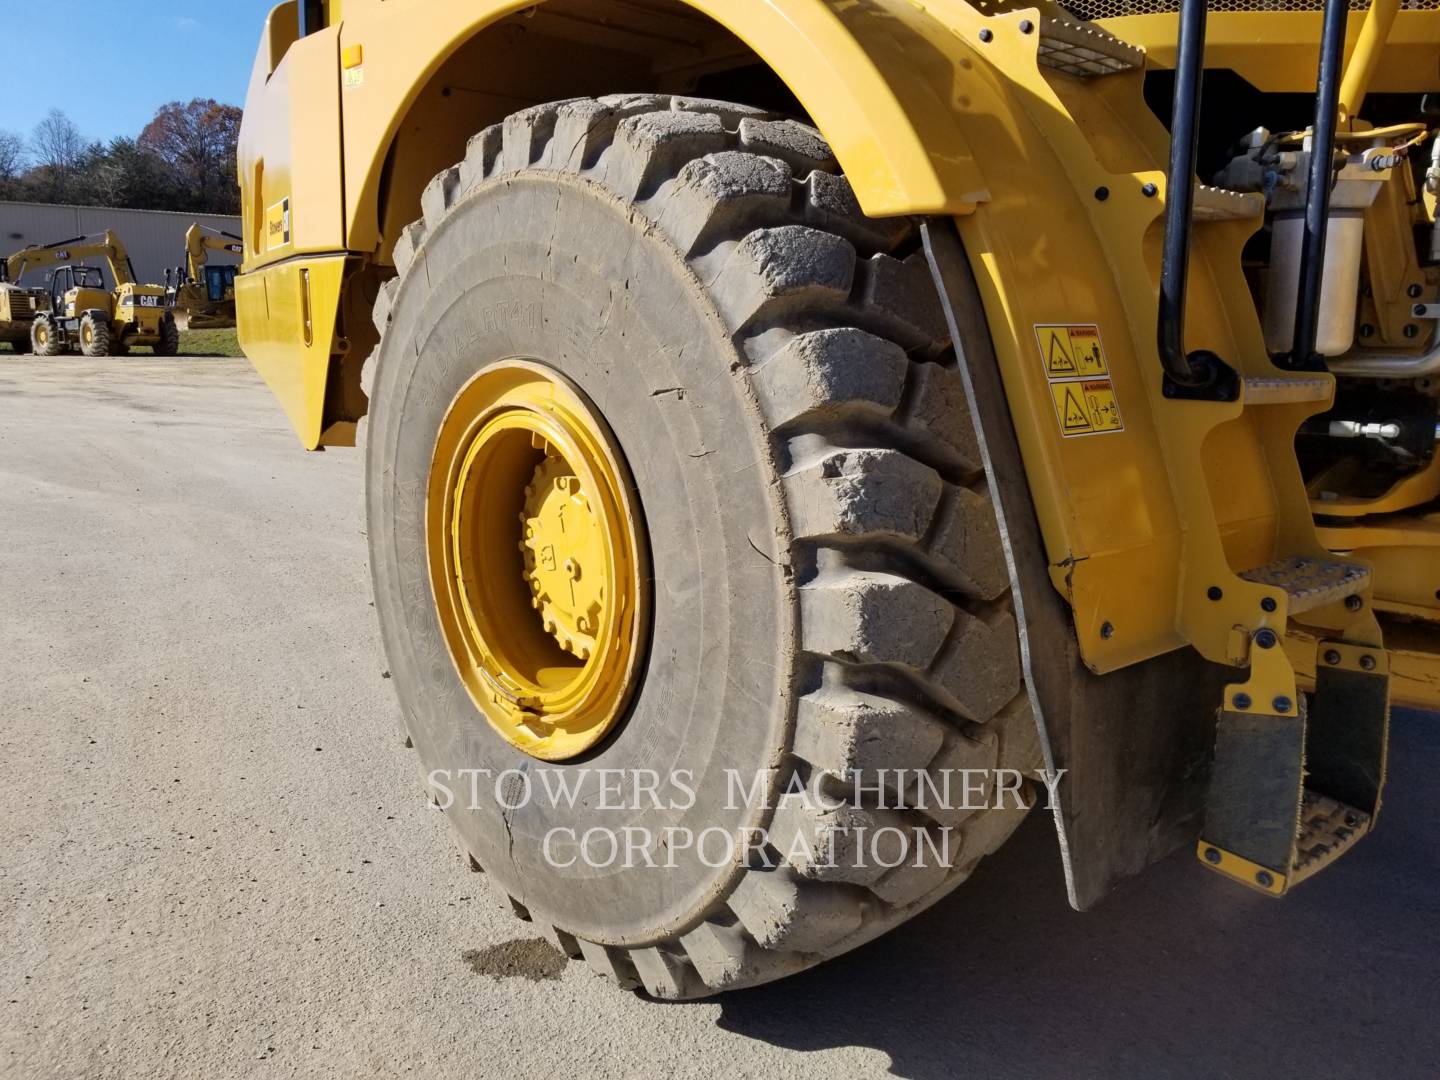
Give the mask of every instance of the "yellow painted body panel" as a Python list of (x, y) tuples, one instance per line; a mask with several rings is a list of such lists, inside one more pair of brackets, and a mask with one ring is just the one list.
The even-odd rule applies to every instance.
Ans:
[(347, 259), (342, 255), (292, 260), (236, 277), (238, 335), (242, 348), (280, 402), (306, 450), (320, 446), (329, 363), (335, 341), (335, 321)]
[[(737, 3), (732, 0), (687, 0), (692, 7), (716, 20), (756, 51), (790, 86), (827, 136), (867, 212), (874, 214), (965, 212), (985, 196), (972, 155), (953, 114), (938, 95), (932, 65), (894, 33), (893, 18), (911, 7), (905, 0), (888, 0), (866, 5), (797, 0)], [(367, 250), (379, 244), (376, 197), (385, 157), (407, 114), (427, 82), (453, 53), (494, 21), (533, 5), (527, 0), (488, 0), (476, 3), (423, 3), (419, 0), (351, 0), (341, 38), (345, 47), (364, 49), (363, 78), (345, 85), (346, 216), (352, 249)], [(931, 21), (927, 41), (951, 45), (946, 29)]]
[[(1260, 91), (1314, 94), (1322, 17), (1319, 9), (1300, 12), (1243, 12), (1211, 11), (1207, 20), (1206, 67), (1232, 69)], [(1410, 10), (1398, 12), (1376, 66), (1370, 92), (1423, 92), (1433, 88), (1437, 77), (1436, 43), (1440, 40), (1440, 9), (1424, 11)], [(1176, 17), (1159, 14), (1102, 19), (1099, 24), (1120, 38), (1145, 49), (1152, 65), (1165, 68), (1175, 66)], [(1346, 57), (1352, 56), (1361, 35), (1365, 12), (1351, 10), (1347, 26)]]
[(246, 270), (313, 252), (337, 252), (345, 248), (339, 83), (339, 28), (331, 27), (296, 41), (294, 0), (272, 11), (252, 76), (239, 145)]

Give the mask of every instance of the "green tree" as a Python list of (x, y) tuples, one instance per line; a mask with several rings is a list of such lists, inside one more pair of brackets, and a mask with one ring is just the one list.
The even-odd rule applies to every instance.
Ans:
[(240, 204), (236, 162), (236, 147), (242, 113), (240, 109), (208, 99), (195, 99), (187, 103), (173, 102), (162, 107), (140, 135), (139, 146), (157, 155), (171, 170), (190, 204), (176, 209), (229, 214), (239, 213)]
[(114, 139), (88, 162), (82, 172), (80, 182), (88, 201), (101, 206), (167, 210), (177, 209), (188, 200), (166, 164), (158, 155), (142, 146), (135, 139), (120, 137)]

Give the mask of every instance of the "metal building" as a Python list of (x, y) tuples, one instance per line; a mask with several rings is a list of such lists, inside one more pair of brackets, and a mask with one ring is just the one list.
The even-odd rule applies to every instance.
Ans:
[[(17, 250), (35, 244), (47, 244), (112, 229), (128, 249), (137, 279), (143, 283), (164, 284), (165, 269), (184, 265), (184, 236), (190, 225), (197, 223), (237, 235), (241, 233), (241, 219), (237, 217), (142, 210), (0, 201), (0, 258), (7, 257)], [(222, 252), (210, 252), (208, 260), (213, 263), (238, 263), (238, 258)]]

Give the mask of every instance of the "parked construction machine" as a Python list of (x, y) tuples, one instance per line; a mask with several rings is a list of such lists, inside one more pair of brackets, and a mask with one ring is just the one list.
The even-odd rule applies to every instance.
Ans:
[(0, 261), (0, 342), (9, 342), (15, 352), (24, 352), (29, 347), (32, 324), (37, 314), (49, 309), (49, 293), (43, 288), (29, 288), (16, 285), (9, 282), (8, 261)]
[[(37, 314), (30, 325), (31, 348), (39, 356), (54, 356), (78, 348), (87, 357), (122, 356), (133, 346), (150, 346), (157, 355), (174, 356), (179, 352), (179, 333), (163, 286), (138, 284), (128, 253), (115, 232), (109, 231), (26, 248), (9, 257), (9, 277), (16, 282), (28, 271), (46, 271), (49, 309)], [(98, 258), (104, 266), (90, 266), (76, 260)]]
[(176, 312), (186, 315), (188, 329), (221, 329), (235, 327), (234, 281), (238, 267), (232, 264), (209, 264), (208, 255), (213, 251), (243, 256), (243, 245), (239, 236), (196, 223), (185, 234), (185, 263), (166, 273), (167, 298)]
[(785, 976), (869, 940), (937, 901), (1007, 839), (1032, 802), (1053, 811), (1071, 903), (1079, 909), (1182, 845), (1219, 876), (1276, 898), (1337, 861), (1377, 825), (1392, 703), (1440, 705), (1440, 462), (1435, 453), (1440, 367), (1440, 5), (1428, 0), (1071, 0), (1064, 4), (923, 0), (435, 0), (424, 8), (378, 0), (281, 3), (265, 25), (240, 140), (246, 264), (236, 284), (240, 340), (309, 448), (364, 444), (373, 597), (405, 732), (466, 861), (557, 946), (622, 985), (681, 999)]

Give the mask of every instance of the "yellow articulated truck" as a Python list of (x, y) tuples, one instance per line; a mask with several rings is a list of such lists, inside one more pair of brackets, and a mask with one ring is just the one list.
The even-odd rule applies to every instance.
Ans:
[(1041, 5), (932, 0), (333, 0), (279, 5), (265, 24), (240, 140), (245, 262), (236, 284), (240, 340), (309, 448), (363, 445), (375, 605), (409, 743), (467, 861), (552, 943), (621, 985), (681, 999), (783, 977), (875, 938), (957, 887), (1036, 804), (1054, 815), (1071, 903), (1086, 909), (1116, 883), (1182, 846), (1222, 878), (1278, 898), (1339, 859), (1377, 825), (1391, 704), (1440, 705), (1440, 463), (1435, 453), (1440, 364), (1440, 4), (1427, 0), (1087, 0)]

